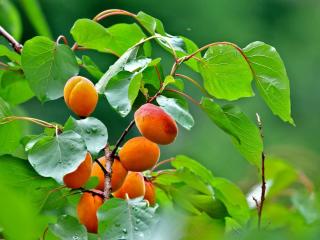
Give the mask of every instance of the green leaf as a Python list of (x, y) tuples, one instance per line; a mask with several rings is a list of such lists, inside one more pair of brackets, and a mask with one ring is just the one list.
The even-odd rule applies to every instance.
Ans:
[(20, 64), (21, 62), (21, 56), (17, 53), (12, 50), (8, 49), (6, 46), (2, 45), (0, 45), (0, 57), (6, 56), (4, 57), (6, 57), (12, 61), (18, 63), (16, 64)]
[(1, 0), (0, 3), (0, 13), (1, 11), (0, 20), (0, 25), (4, 27), (14, 38), (19, 40), (21, 38), (22, 32), (22, 27), (21, 18), (19, 13), (12, 1), (6, 0)]
[(257, 88), (260, 94), (263, 98), (266, 103), (275, 115), (279, 116), (282, 120), (294, 124), (294, 122), (291, 116), (290, 90), (289, 81), (283, 61), (278, 53), (275, 48), (262, 42), (253, 42), (244, 48), (243, 50), (249, 61), (254, 73), (254, 77), (256, 81)]
[(251, 82), (253, 78), (251, 70), (249, 65), (245, 59), (242, 55), (236, 48), (232, 46), (219, 44), (215, 46), (211, 46), (206, 52), (200, 64), (200, 71), (202, 76), (204, 80), (204, 86), (208, 93), (217, 98), (222, 99), (231, 100), (235, 100), (244, 97), (249, 97), (254, 95), (253, 90), (252, 92)]
[(250, 163), (254, 164), (260, 168), (261, 154), (263, 150), (263, 145), (259, 130), (257, 126), (238, 108), (234, 106), (228, 105), (222, 108), (215, 102), (208, 98), (203, 98), (201, 102), (201, 107), (207, 114), (212, 121), (220, 128), (224, 131), (232, 136), (232, 142), (238, 149), (241, 153)]
[[(185, 56), (194, 52), (198, 49), (197, 45), (192, 41), (186, 37), (178, 36), (174, 36), (166, 33), (162, 23), (160, 20), (153, 17), (141, 11), (137, 14), (136, 18), (141, 25), (152, 35), (160, 34), (158, 35), (163, 37), (157, 38), (156, 41), (158, 43), (166, 50), (172, 53), (172, 47), (179, 58), (180, 57)], [(185, 62), (185, 64), (195, 71), (199, 72), (197, 60), (191, 59)], [(199, 53), (194, 56), (200, 58), (201, 58), (201, 54)]]
[(20, 0), (21, 3), (24, 10), (32, 25), (35, 29), (38, 34), (38, 35), (45, 36), (49, 38), (52, 38), (52, 33), (51, 35), (50, 29), (45, 17), (42, 9), (38, 0)]
[(109, 81), (106, 88), (105, 95), (108, 101), (113, 108), (123, 117), (127, 116), (130, 112), (134, 101), (138, 94), (140, 88), (141, 78), (142, 77), (141, 73), (134, 73), (123, 71), (119, 73)]
[(80, 135), (73, 131), (66, 131), (61, 134), (53, 137), (49, 136), (44, 136), (39, 139), (28, 152), (28, 159), (33, 168), (37, 171), (39, 175), (46, 177), (50, 177), (54, 178), (57, 182), (62, 183), (64, 175), (71, 172), (75, 171), (77, 168), (84, 160), (87, 152), (85, 143)]
[(225, 205), (230, 216), (243, 225), (246, 224), (250, 217), (250, 212), (246, 199), (244, 195), (238, 187), (234, 184), (226, 179), (220, 178), (214, 178), (214, 179), (215, 180), (211, 181), (211, 184), (214, 189), (214, 196), (218, 199)]
[(96, 85), (96, 88), (99, 93), (103, 94), (108, 83), (111, 78), (117, 75), (120, 71), (124, 70), (125, 65), (136, 58), (139, 47), (133, 47), (135, 48), (131, 48), (122, 55), (114, 64), (110, 66), (108, 70), (101, 78)]
[(83, 68), (85, 68), (94, 78), (99, 79), (103, 76), (103, 73), (99, 68), (91, 59), (89, 56), (83, 55), (82, 57), (82, 61), (81, 63)]
[(167, 76), (166, 76), (163, 82), (163, 87), (162, 85), (163, 89), (167, 86), (171, 84), (175, 83), (175, 80), (173, 76), (169, 75)]
[(71, 117), (70, 117), (67, 122), (66, 122), (64, 127), (64, 131), (72, 130), (80, 135), (83, 139), (84, 140), (88, 150), (92, 155), (96, 155), (105, 147), (108, 142), (108, 132), (106, 126), (99, 120), (93, 117), (89, 117), (81, 120), (77, 120)]
[(22, 66), (27, 79), (29, 82), (30, 86), (40, 101), (44, 102), (49, 100), (53, 100), (63, 96), (63, 89), (67, 80), (71, 77), (78, 74), (79, 68), (74, 54), (68, 46), (64, 45), (59, 45), (45, 37), (35, 37), (25, 43), (22, 53)]
[(131, 47), (140, 41), (140, 40), (146, 36), (137, 24), (127, 24), (123, 23), (114, 25), (109, 28), (105, 28), (100, 24), (92, 20), (88, 19), (78, 19), (75, 23), (71, 30), (71, 33), (76, 42), (81, 46), (91, 49), (94, 49), (103, 52), (111, 53), (120, 56), (125, 52)]
[(192, 116), (186, 108), (180, 103), (178, 99), (171, 98), (167, 98), (167, 97), (161, 95), (156, 98), (157, 103), (161, 106), (160, 107), (173, 117), (175, 121), (176, 121), (183, 127), (188, 130), (192, 128), (194, 124), (194, 120)]
[(77, 219), (71, 216), (65, 215), (61, 215), (63, 216), (60, 216), (56, 224), (49, 224), (49, 228), (53, 234), (63, 240), (68, 240), (72, 239), (81, 240), (87, 240), (88, 238), (87, 230), (86, 230), (85, 226), (80, 224)]
[(99, 183), (99, 178), (97, 176), (93, 176), (89, 178), (89, 179), (85, 184), (83, 188), (86, 189), (94, 189)]
[(211, 171), (210, 171), (198, 162), (186, 156), (182, 155), (178, 155), (171, 163), (173, 167), (174, 167), (177, 169), (183, 169), (185, 168), (189, 170), (193, 173), (200, 177), (205, 181), (209, 183), (210, 182), (213, 180), (213, 175)]
[(98, 233), (102, 239), (116, 240), (121, 239), (133, 239), (137, 240), (142, 239), (151, 239), (153, 226), (157, 220), (155, 216), (155, 212), (156, 208), (152, 208), (147, 206), (147, 202), (139, 200), (140, 199), (126, 201), (119, 199), (114, 198), (107, 201), (103, 206), (99, 208), (98, 215), (99, 222)]
[(19, 72), (7, 71), (0, 76), (0, 96), (6, 101), (12, 104), (17, 105), (27, 101), (28, 100), (34, 96), (34, 94), (30, 88), (28, 81), (25, 79), (23, 74)]
[[(16, 121), (15, 121), (10, 123), (2, 124), (0, 126), (0, 155), (6, 154), (10, 154), (14, 153), (20, 144), (20, 140), (22, 136), (23, 132), (22, 124)], [(0, 97), (0, 119), (4, 117), (12, 116), (12, 113), (9, 105)]]

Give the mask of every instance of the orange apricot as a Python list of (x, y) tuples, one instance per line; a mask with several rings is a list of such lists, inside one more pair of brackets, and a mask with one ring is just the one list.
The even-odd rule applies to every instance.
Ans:
[(119, 152), (120, 160), (121, 162), (127, 170), (132, 171), (141, 172), (150, 169), (155, 165), (159, 158), (160, 154), (160, 150), (158, 145), (144, 137), (140, 136), (141, 137), (135, 137), (126, 142), (123, 146)]
[(118, 191), (117, 191), (113, 193), (114, 197), (119, 198), (126, 199), (126, 194), (131, 199), (144, 196), (145, 194), (145, 189), (144, 178), (141, 172), (129, 172), (123, 184)]
[(77, 206), (77, 212), (80, 223), (86, 226), (87, 230), (92, 233), (97, 233), (98, 227), (98, 222), (97, 213), (98, 209), (103, 203), (103, 198), (97, 195), (93, 195), (92, 193), (84, 192), (81, 197), (79, 202)]
[(155, 187), (153, 183), (148, 181), (145, 181), (145, 192), (144, 199), (148, 201), (151, 206), (154, 205), (155, 205), (156, 201), (156, 191)]
[(82, 187), (88, 180), (90, 178), (92, 166), (92, 158), (90, 154), (91, 153), (87, 153), (84, 161), (80, 164), (76, 170), (72, 172), (65, 175), (63, 179), (65, 185), (70, 188), (74, 188), (73, 189)]
[(142, 135), (152, 141), (159, 144), (166, 145), (172, 143), (175, 139), (178, 133), (178, 129), (176, 123), (173, 118), (164, 111), (164, 110), (157, 106), (149, 103), (143, 105), (135, 112), (134, 117), (136, 125)]
[(98, 94), (92, 82), (86, 78), (79, 76), (75, 76), (70, 78), (65, 85), (64, 90), (64, 98), (67, 105), (74, 113), (81, 117), (86, 117), (90, 115), (94, 111), (98, 101)]
[[(120, 188), (124, 181), (127, 175), (128, 171), (118, 159), (114, 159), (114, 161), (112, 167), (112, 176), (111, 180), (112, 192), (116, 191)], [(97, 162), (94, 162), (93, 165), (92, 169), (91, 176), (95, 176), (99, 178), (99, 183), (96, 187), (96, 189), (103, 191), (104, 191), (105, 179), (104, 173), (101, 168)], [(105, 157), (102, 157), (98, 159), (100, 163), (104, 166), (106, 165), (106, 161)]]

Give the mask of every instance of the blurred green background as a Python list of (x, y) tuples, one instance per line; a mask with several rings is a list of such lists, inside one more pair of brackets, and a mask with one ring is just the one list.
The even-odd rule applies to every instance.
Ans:
[[(74, 22), (79, 18), (91, 18), (104, 9), (121, 8), (135, 13), (141, 10), (163, 21), (167, 31), (171, 34), (185, 36), (193, 40), (200, 46), (213, 41), (228, 41), (233, 42), (244, 48), (248, 43), (258, 40), (263, 41), (277, 48), (285, 63), (291, 83), (293, 117), (296, 124), (296, 128), (284, 123), (271, 113), (259, 96), (238, 101), (242, 108), (255, 121), (255, 111), (261, 115), (264, 125), (265, 143), (267, 155), (275, 155), (285, 159), (296, 167), (302, 170), (318, 184), (320, 180), (318, 170), (320, 166), (320, 145), (319, 141), (320, 129), (319, 125), (320, 121), (319, 95), (320, 85), (319, 77), (320, 73), (319, 63), (320, 57), (320, 1), (312, 0), (230, 0), (226, 1), (212, 0), (187, 1), (183, 0), (163, 0), (159, 1), (145, 0), (134, 1), (124, 0), (53, 0), (38, 1), (54, 38), (63, 33), (71, 41), (69, 32)], [(194, 127), (190, 132), (180, 128), (179, 137), (173, 145), (162, 147), (162, 159), (179, 154), (185, 154), (199, 161), (212, 170), (215, 175), (226, 177), (236, 182), (245, 189), (256, 181), (257, 171), (244, 160), (232, 145), (228, 136), (212, 124), (208, 118), (198, 109), (191, 105), (191, 112), (197, 121)], [(41, 105), (37, 100), (33, 99), (23, 105), (27, 115), (49, 121), (64, 123), (71, 113), (67, 108), (62, 99)], [(100, 118), (107, 125), (111, 143), (115, 142), (133, 116), (122, 119), (106, 102), (103, 98), (93, 116)], [(22, 15), (22, 35), (20, 39), (21, 43), (38, 34), (24, 10), (34, 8), (33, 1), (23, 0), (12, 1)], [(89, 54), (98, 62), (100, 67), (105, 71), (116, 58), (90, 52)], [(161, 55), (167, 67), (166, 74), (169, 70), (173, 60), (160, 49), (156, 48), (154, 56)], [(112, 17), (102, 23), (107, 26), (119, 21), (127, 21), (131, 23), (131, 19), (120, 17)], [(198, 99), (202, 96), (196, 91), (187, 86), (191, 95)], [(4, 19), (0, 19), (0, 23), (10, 27), (10, 19)], [(195, 79), (202, 81), (198, 75), (192, 74)], [(181, 72), (191, 74), (185, 67)], [(130, 135), (137, 135), (137, 130)]]

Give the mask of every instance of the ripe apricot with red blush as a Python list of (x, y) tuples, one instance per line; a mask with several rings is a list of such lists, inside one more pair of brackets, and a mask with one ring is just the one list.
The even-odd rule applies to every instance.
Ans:
[(176, 123), (172, 117), (159, 107), (149, 103), (143, 105), (135, 112), (134, 117), (136, 125), (142, 135), (148, 139), (154, 142), (159, 144), (166, 145), (172, 143), (175, 139), (178, 133), (178, 129)]
[(151, 206), (155, 205), (156, 201), (156, 191), (155, 187), (153, 183), (148, 181), (145, 181), (145, 192), (144, 199), (148, 201)]

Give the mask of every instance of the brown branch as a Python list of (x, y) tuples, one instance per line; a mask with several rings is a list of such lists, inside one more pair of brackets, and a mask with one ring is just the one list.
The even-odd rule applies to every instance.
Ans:
[(15, 51), (19, 54), (21, 54), (21, 51), (23, 47), (18, 41), (14, 39), (14, 37), (10, 34), (1, 26), (0, 27), (0, 35), (2, 35), (10, 44)]
[[(261, 229), (261, 225), (262, 213), (265, 199), (266, 191), (266, 187), (265, 168), (265, 164), (266, 156), (264, 150), (262, 150), (261, 157), (261, 190), (260, 203), (256, 202), (256, 203), (258, 207), (258, 228)], [(258, 113), (256, 113), (256, 116), (259, 129), (261, 138), (263, 142), (264, 135), (263, 134), (263, 126), (261, 120), (261, 119)]]
[(108, 174), (108, 173), (105, 168), (102, 164), (98, 159), (93, 160), (96, 162), (97, 162), (97, 163), (103, 172), (105, 176), (106, 175)]
[(152, 171), (153, 171), (159, 167), (160, 166), (166, 163), (172, 162), (175, 158), (173, 157), (168, 159), (167, 159), (160, 162), (155, 165), (151, 170)]
[(106, 200), (110, 199), (112, 191), (111, 178), (112, 174), (112, 170), (113, 158), (111, 155), (112, 154), (108, 145), (105, 148), (105, 153), (106, 163), (105, 168), (106, 172), (105, 177), (104, 196), (104, 197)]
[(68, 45), (68, 41), (66, 37), (63, 35), (61, 35), (57, 38), (56, 43), (56, 44), (60, 44), (58, 43), (62, 40), (65, 45)]

